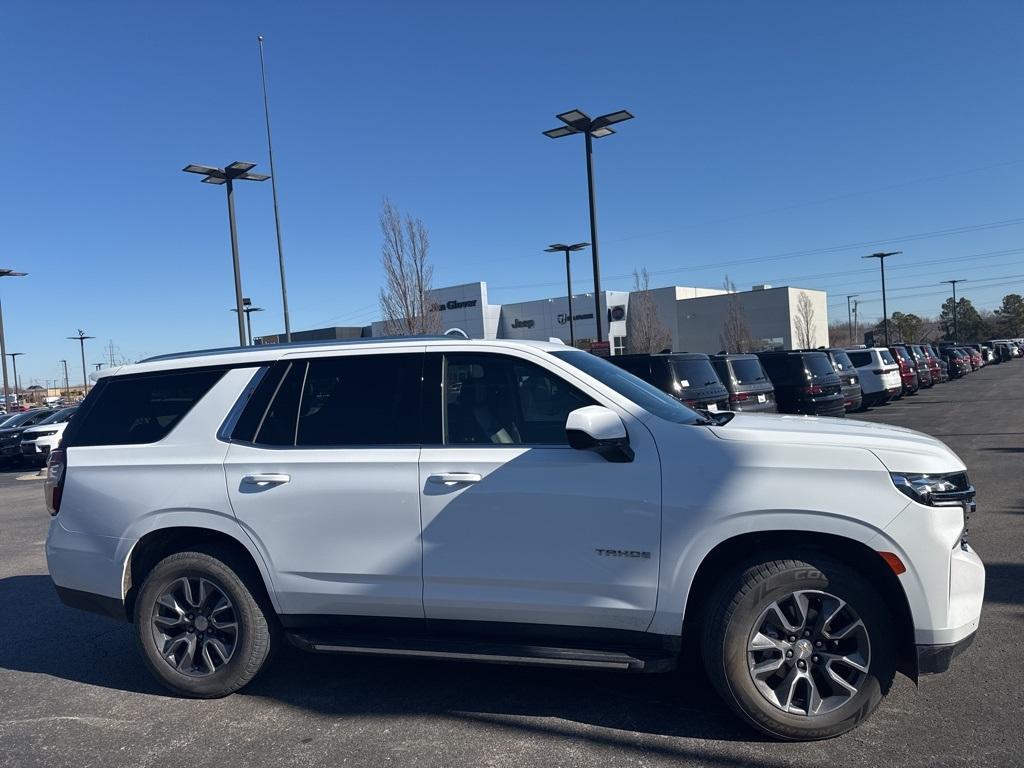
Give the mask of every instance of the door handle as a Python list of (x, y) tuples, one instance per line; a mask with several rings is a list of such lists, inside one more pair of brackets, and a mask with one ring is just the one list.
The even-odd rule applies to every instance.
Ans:
[(429, 482), (447, 485), (476, 483), (482, 481), (482, 476), (477, 473), (453, 472), (449, 473), (439, 473), (429, 475), (427, 479)]
[(264, 474), (243, 475), (242, 482), (248, 484), (253, 484), (262, 486), (287, 484), (290, 480), (290, 475), (286, 474), (270, 473)]

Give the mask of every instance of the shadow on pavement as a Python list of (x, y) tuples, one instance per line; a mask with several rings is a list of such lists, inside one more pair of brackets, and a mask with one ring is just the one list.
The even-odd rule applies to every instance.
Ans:
[(985, 562), (986, 573), (985, 602), (992, 602), (1004, 604), (1024, 606), (1024, 563), (1013, 563)]
[[(378, 659), (310, 654), (285, 646), (261, 676), (240, 695), (264, 698), (329, 717), (361, 716), (366, 714), (439, 715), (516, 729), (537, 730), (559, 735), (557, 727), (522, 721), (526, 718), (555, 718), (566, 721), (566, 735), (602, 744), (629, 747), (632, 738), (577, 732), (577, 724), (663, 736), (747, 742), (764, 740), (743, 726), (722, 704), (694, 660), (685, 673), (650, 675), (539, 669), (454, 662)], [(110, 689), (170, 697), (156, 682), (137, 654), (131, 625), (62, 606), (47, 575), (21, 575), (0, 580), (0, 612), (5, 630), (0, 635), (0, 668), (49, 676)], [(693, 756), (684, 748), (667, 744), (657, 749), (668, 755)], [(718, 765), (734, 764), (727, 758)]]

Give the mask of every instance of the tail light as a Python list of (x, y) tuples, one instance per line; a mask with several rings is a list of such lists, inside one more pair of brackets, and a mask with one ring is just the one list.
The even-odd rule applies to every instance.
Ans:
[(798, 391), (804, 394), (813, 395), (817, 395), (821, 394), (825, 391), (822, 386), (815, 384), (798, 388)]
[(729, 400), (732, 402), (740, 402), (745, 401), (749, 399), (749, 395), (743, 391), (738, 393), (733, 393), (729, 395)]
[(59, 512), (66, 471), (66, 451), (61, 447), (50, 452), (47, 463), (47, 471), (44, 483), (44, 492), (47, 509), (51, 516), (55, 516)]

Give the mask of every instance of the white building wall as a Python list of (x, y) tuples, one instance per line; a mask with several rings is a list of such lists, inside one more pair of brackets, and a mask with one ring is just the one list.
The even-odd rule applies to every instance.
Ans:
[[(815, 347), (828, 345), (827, 295), (823, 292), (807, 289), (781, 287), (762, 290), (739, 292), (735, 294), (743, 311), (752, 338), (767, 347), (793, 348), (796, 344), (794, 321), (798, 296), (802, 291), (811, 298), (815, 308)], [(677, 335), (672, 350), (712, 353), (720, 351), (726, 347), (722, 332), (731, 301), (730, 295), (723, 293), (715, 295), (677, 301)]]
[[(568, 344), (570, 340), (569, 310), (567, 296), (502, 305), (498, 334), (500, 338), (542, 340), (557, 338)], [(582, 339), (596, 340), (597, 327), (595, 317), (593, 293), (573, 295), (574, 334), (578, 343)], [(605, 291), (601, 305), (608, 311), (618, 309), (615, 315), (622, 318), (609, 322), (606, 316), (602, 325), (606, 339), (625, 335), (629, 293), (620, 291)]]

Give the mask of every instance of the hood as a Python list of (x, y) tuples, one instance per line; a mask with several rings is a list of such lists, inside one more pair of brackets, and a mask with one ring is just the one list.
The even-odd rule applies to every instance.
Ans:
[(967, 469), (961, 459), (942, 442), (931, 436), (905, 428), (843, 418), (737, 413), (728, 423), (719, 427), (709, 427), (715, 436), (723, 440), (794, 445), (856, 447), (871, 451), (890, 471), (922, 473), (936, 473), (962, 471)]
[(67, 427), (68, 423), (67, 421), (50, 424), (30, 426), (23, 429), (23, 435), (44, 431), (55, 432), (60, 433)]

